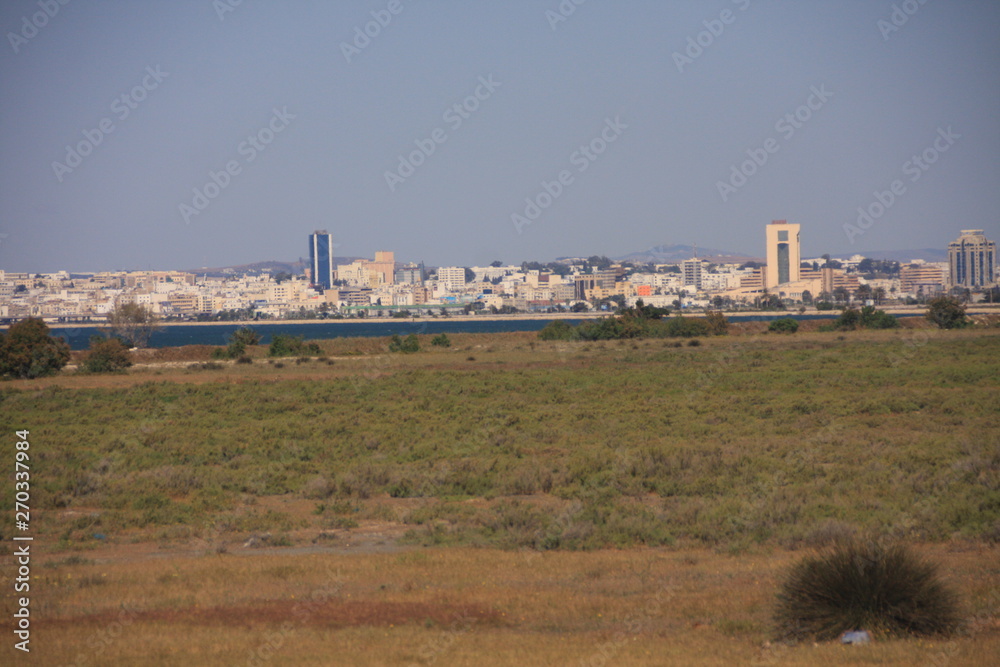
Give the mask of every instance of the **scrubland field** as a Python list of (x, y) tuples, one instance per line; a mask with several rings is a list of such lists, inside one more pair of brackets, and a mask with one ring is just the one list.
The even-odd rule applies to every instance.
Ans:
[[(0, 419), (12, 459), (16, 429), (31, 430), (32, 655), (36, 664), (463, 665), (868, 664), (989, 665), (1000, 655), (1000, 329), (945, 331), (908, 327), (896, 331), (809, 332), (586, 343), (540, 341), (535, 334), (453, 335), (450, 348), (431, 347), (429, 335), (415, 354), (389, 354), (386, 339), (322, 341), (323, 358), (267, 360), (265, 347), (252, 350), (254, 363), (211, 362), (207, 349), (159, 351), (123, 375), (64, 375), (0, 385)], [(854, 532), (893, 536), (940, 564), (947, 581), (960, 593), (967, 624), (955, 638), (879, 640), (867, 646), (776, 642), (771, 617), (780, 580), (800, 557)], [(13, 511), (3, 512), (4, 581), (14, 581)], [(23, 662), (10, 633), (0, 655)], [(3, 485), (3, 507), (14, 507), (13, 484)], [(3, 614), (10, 620), (15, 599), (8, 593)]]

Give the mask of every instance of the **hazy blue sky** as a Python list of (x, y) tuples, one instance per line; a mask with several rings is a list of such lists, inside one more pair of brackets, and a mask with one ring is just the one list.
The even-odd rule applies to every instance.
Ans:
[[(303, 0), (175, 0), (167, 2), (4, 0), (0, 14), (5, 39), (0, 54), (0, 268), (13, 271), (191, 268), (306, 256), (308, 233), (322, 227), (335, 234), (338, 255), (372, 256), (377, 249), (395, 250), (399, 259), (464, 265), (598, 254), (614, 256), (660, 244), (686, 243), (763, 255), (763, 225), (779, 217), (802, 225), (804, 256), (890, 248), (944, 247), (964, 227), (1000, 234), (1000, 4), (994, 0), (877, 1), (587, 1)], [(434, 149), (411, 174), (398, 163), (419, 148)], [(882, 215), (858, 226), (858, 206)], [(525, 198), (548, 206), (536, 216)], [(933, 164), (911, 163), (926, 151)]]

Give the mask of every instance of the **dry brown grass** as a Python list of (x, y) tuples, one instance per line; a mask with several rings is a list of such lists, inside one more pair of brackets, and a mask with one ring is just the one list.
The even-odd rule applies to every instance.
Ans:
[(973, 622), (967, 635), (951, 641), (889, 641), (859, 648), (831, 644), (789, 646), (770, 644), (770, 615), (778, 580), (799, 554), (784, 551), (731, 557), (704, 550), (652, 550), (528, 553), (462, 549), (427, 549), (378, 554), (288, 554), (280, 549), (194, 557), (137, 556), (109, 547), (86, 555), (94, 562), (59, 566), (59, 556), (36, 568), (39, 575), (33, 586), (36, 664), (166, 665), (237, 664), (302, 665), (518, 665), (809, 664), (988, 665), (1000, 650), (1000, 595), (995, 551), (979, 548), (956, 552), (937, 545), (922, 550), (943, 562), (964, 595)]

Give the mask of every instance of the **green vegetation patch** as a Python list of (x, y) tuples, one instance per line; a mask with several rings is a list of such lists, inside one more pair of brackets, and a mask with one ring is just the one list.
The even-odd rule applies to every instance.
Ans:
[[(665, 347), (659, 343), (539, 342), (536, 350), (492, 354), (509, 363), (476, 365), (439, 355), (362, 359), (325, 370), (322, 378), (273, 380), (266, 364), (245, 369), (240, 383), (145, 383), (118, 389), (0, 388), (0, 421), (6, 429), (31, 428), (32, 502), (42, 512), (32, 527), (59, 535), (68, 528), (52, 509), (76, 509), (101, 516), (71, 530), (111, 534), (132, 526), (184, 526), (197, 533), (256, 498), (286, 496), (321, 500), (331, 507), (393, 498), (412, 504), (486, 499), (465, 513), (415, 523), (411, 539), (538, 549), (667, 544), (679, 539), (712, 546), (806, 543), (819, 526), (832, 522), (850, 529), (870, 528), (915, 539), (940, 540), (958, 536), (987, 540), (1000, 536), (1000, 410), (992, 361), (1000, 350), (1000, 338), (992, 333), (936, 332), (931, 336), (904, 332), (850, 333), (843, 342), (831, 336), (713, 338), (700, 347)], [(238, 524), (273, 529), (278, 523), (259, 513), (260, 520), (239, 519)], [(13, 506), (12, 485), (0, 492), (0, 502)]]

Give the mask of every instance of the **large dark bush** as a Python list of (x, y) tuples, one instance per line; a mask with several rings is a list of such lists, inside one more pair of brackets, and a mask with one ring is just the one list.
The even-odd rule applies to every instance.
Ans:
[(871, 538), (842, 541), (819, 555), (804, 558), (793, 569), (780, 589), (775, 617), (779, 636), (785, 639), (833, 639), (849, 630), (867, 630), (876, 636), (947, 635), (957, 630), (961, 623), (957, 596), (942, 580), (935, 565), (924, 560), (903, 544), (882, 542)]
[(0, 375), (18, 378), (34, 378), (54, 374), (64, 367), (70, 359), (70, 348), (62, 338), (54, 338), (49, 335), (49, 327), (39, 318), (29, 318), (12, 325), (6, 334), (0, 333)]
[(133, 364), (127, 347), (117, 338), (105, 338), (98, 335), (91, 338), (89, 351), (81, 358), (79, 367), (82, 372), (91, 373), (108, 373), (123, 372)]

